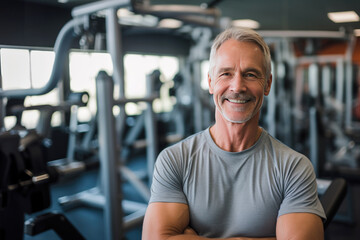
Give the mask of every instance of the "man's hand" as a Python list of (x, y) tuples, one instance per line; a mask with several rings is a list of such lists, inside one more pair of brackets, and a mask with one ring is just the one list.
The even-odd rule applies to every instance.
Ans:
[(188, 227), (187, 227), (184, 232), (184, 235), (193, 235), (197, 236), (198, 235), (192, 228)]

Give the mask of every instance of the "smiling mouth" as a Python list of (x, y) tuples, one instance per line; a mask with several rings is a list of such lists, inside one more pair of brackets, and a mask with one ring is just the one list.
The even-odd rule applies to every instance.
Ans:
[(232, 103), (243, 104), (244, 104), (250, 101), (250, 99), (245, 99), (247, 100), (241, 99), (225, 99)]

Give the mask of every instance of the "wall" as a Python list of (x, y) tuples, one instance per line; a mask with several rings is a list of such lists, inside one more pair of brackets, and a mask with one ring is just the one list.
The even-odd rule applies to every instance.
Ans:
[(63, 25), (71, 18), (71, 9), (55, 7), (41, 4), (21, 2), (19, 1), (7, 1), (0, 3), (0, 44), (5, 45), (35, 46), (48, 47), (53, 47), (58, 33)]

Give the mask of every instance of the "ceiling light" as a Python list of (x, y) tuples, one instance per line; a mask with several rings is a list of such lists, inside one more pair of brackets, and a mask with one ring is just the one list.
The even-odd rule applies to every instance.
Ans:
[(133, 12), (132, 12), (125, 8), (120, 8), (117, 12), (118, 20), (119, 18), (119, 23), (123, 25), (128, 25), (139, 26), (152, 27), (156, 26), (158, 22), (158, 18), (154, 16), (150, 15), (144, 15), (136, 14)]
[(360, 37), (360, 29), (354, 29), (354, 34), (355, 36)]
[(249, 19), (237, 19), (239, 20), (234, 20), (232, 21), (232, 25), (236, 27), (241, 27), (245, 28), (258, 29), (260, 26), (259, 22)]
[(356, 22), (360, 20), (360, 19), (356, 12), (354, 11), (346, 11), (342, 12), (329, 12), (328, 14), (328, 18), (334, 22), (337, 23), (352, 22)]
[(121, 8), (117, 11), (117, 15), (120, 19), (120, 17), (125, 17), (129, 16), (134, 15), (134, 13), (125, 8)]
[(158, 26), (162, 28), (178, 28), (182, 26), (182, 22), (178, 20), (174, 19), (170, 19), (166, 18), (168, 19), (163, 19), (159, 22)]

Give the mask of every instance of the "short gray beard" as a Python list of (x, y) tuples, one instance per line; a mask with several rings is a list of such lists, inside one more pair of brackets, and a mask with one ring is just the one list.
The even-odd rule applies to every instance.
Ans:
[(246, 119), (237, 121), (235, 120), (230, 119), (225, 113), (221, 106), (219, 106), (220, 110), (219, 108), (218, 110), (223, 117), (228, 121), (232, 123), (239, 124), (240, 124), (244, 123), (248, 121), (258, 113), (261, 109), (264, 101), (262, 99), (261, 105), (257, 112), (256, 112), (248, 117)]

